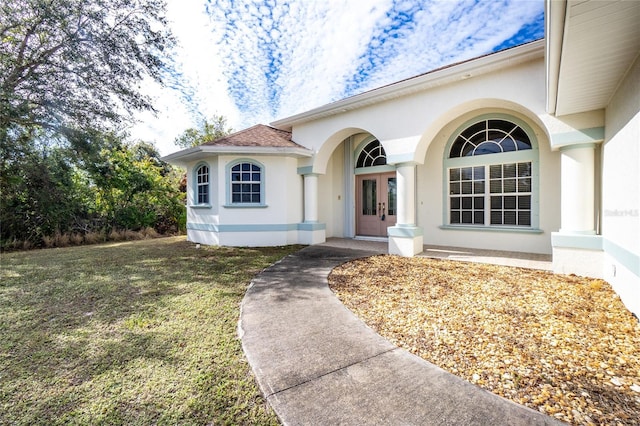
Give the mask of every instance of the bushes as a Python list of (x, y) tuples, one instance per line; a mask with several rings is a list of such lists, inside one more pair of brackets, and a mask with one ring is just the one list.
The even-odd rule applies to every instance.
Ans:
[[(148, 227), (138, 231), (126, 230), (113, 230), (109, 233), (92, 231), (85, 234), (77, 233), (57, 233), (52, 236), (44, 236), (42, 240), (42, 245), (37, 247), (48, 248), (60, 248), (72, 246), (88, 245), (106, 242), (115, 242), (151, 239), (163, 237), (166, 234), (160, 234), (152, 227)], [(20, 240), (14, 239), (7, 242), (2, 248), (6, 250), (28, 250), (36, 247), (35, 245), (28, 240)]]
[(143, 142), (131, 146), (116, 136), (99, 134), (85, 135), (88, 141), (81, 141), (86, 150), (79, 151), (50, 144), (41, 144), (35, 135), (5, 135), (0, 144), (0, 153), (3, 160), (0, 164), (0, 249), (26, 249), (38, 247), (65, 247), (70, 245), (91, 244), (108, 240), (119, 241), (155, 237), (159, 235), (179, 233), (185, 215), (184, 192), (179, 188), (182, 172), (161, 161), (154, 146)]

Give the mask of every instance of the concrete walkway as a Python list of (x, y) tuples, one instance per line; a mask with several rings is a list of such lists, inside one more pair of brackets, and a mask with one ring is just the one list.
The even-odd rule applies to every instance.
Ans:
[[(551, 418), (485, 391), (395, 346), (374, 332), (342, 305), (327, 286), (327, 276), (335, 266), (355, 258), (386, 252), (386, 243), (360, 243), (344, 240), (305, 248), (267, 269), (253, 281), (243, 301), (239, 331), (244, 350), (263, 394), (284, 425), (533, 425), (560, 424)], [(359, 249), (340, 246), (356, 243)]]

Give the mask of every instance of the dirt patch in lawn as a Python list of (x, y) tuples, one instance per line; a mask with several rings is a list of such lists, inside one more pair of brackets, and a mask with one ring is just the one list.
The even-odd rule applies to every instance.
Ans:
[(395, 344), (450, 372), (494, 393), (567, 422), (575, 424), (638, 424), (640, 409), (640, 325), (605, 281), (520, 268), (422, 258), (406, 258), (384, 255), (352, 261), (336, 268), (329, 277), (330, 286), (344, 304), (380, 334)]

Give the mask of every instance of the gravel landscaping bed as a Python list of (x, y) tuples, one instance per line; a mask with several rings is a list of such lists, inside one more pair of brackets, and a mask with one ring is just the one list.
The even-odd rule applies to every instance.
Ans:
[(474, 263), (422, 258), (407, 258), (383, 255), (353, 261), (337, 267), (329, 277), (330, 286), (344, 304), (377, 332), (395, 344), (450, 372), (494, 393), (572, 424), (640, 424), (640, 325), (605, 281), (569, 275), (559, 275), (544, 271)]

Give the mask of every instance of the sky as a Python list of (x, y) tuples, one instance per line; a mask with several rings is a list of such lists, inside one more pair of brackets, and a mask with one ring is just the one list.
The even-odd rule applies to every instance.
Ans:
[(131, 129), (132, 138), (153, 142), (163, 156), (178, 151), (172, 141), (186, 129), (216, 115), (226, 117), (229, 127), (236, 131), (258, 124), (266, 124), (354, 95), (427, 72), (440, 67), (514, 46), (544, 37), (544, 0), (168, 0), (167, 14), (172, 30), (178, 41), (165, 87), (147, 81), (142, 88), (153, 100), (158, 114), (144, 113), (138, 115), (139, 124)]

